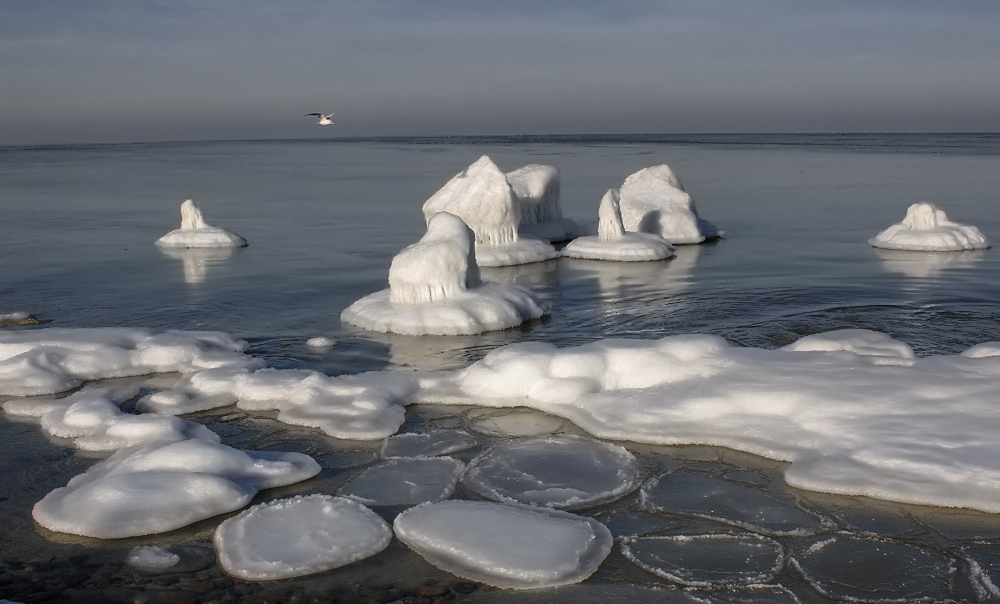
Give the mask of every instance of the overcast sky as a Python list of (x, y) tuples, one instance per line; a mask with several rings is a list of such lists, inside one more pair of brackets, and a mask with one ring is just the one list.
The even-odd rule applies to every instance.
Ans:
[[(1000, 1), (691, 0), (687, 1), (565, 0), (217, 0), (0, 0), (0, 145), (391, 135), (751, 132), (1000, 131)], [(303, 113), (336, 111), (334, 126), (320, 127)]]

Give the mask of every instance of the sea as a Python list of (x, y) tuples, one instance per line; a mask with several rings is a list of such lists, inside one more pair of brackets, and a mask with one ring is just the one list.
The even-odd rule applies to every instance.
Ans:
[[(242, 339), (271, 367), (309, 369), (340, 375), (387, 369), (457, 369), (506, 344), (537, 340), (567, 347), (607, 338), (649, 338), (698, 333), (719, 335), (739, 346), (777, 348), (807, 334), (847, 328), (878, 330), (911, 345), (918, 356), (958, 353), (974, 344), (1000, 339), (1000, 256), (996, 250), (914, 254), (874, 249), (867, 240), (903, 218), (910, 203), (927, 201), (1000, 242), (1000, 134), (957, 134), (767, 134), (429, 137), (149, 143), (0, 148), (0, 314), (24, 310), (44, 325), (0, 325), (0, 330), (113, 326), (222, 331)], [(53, 533), (35, 524), (29, 512), (36, 501), (100, 460), (24, 421), (0, 413), (0, 598), (20, 602), (671, 602), (996, 601), (1000, 594), (1000, 516), (799, 491), (783, 485), (781, 463), (715, 447), (654, 447), (619, 441), (639, 458), (646, 478), (677, 468), (710, 476), (734, 476), (759, 493), (777, 493), (832, 522), (825, 535), (775, 537), (782, 555), (774, 571), (753, 580), (694, 556), (673, 573), (651, 573), (622, 554), (623, 539), (638, 533), (677, 537), (748, 532), (706, 514), (655, 514), (640, 508), (637, 494), (581, 512), (604, 522), (620, 540), (597, 572), (579, 586), (524, 592), (498, 590), (439, 570), (397, 541), (374, 558), (318, 575), (268, 582), (241, 581), (225, 575), (216, 562), (210, 537), (225, 515), (163, 535), (104, 541)], [(528, 164), (550, 164), (560, 169), (562, 213), (580, 223), (595, 222), (600, 198), (641, 168), (668, 163), (694, 198), (699, 214), (725, 232), (719, 241), (681, 247), (668, 261), (628, 263), (559, 259), (514, 267), (483, 269), (483, 279), (525, 285), (551, 304), (551, 315), (516, 328), (474, 336), (400, 336), (367, 332), (340, 322), (340, 311), (369, 293), (386, 288), (391, 258), (426, 231), (421, 204), (448, 180), (485, 154), (506, 172)], [(299, 494), (328, 493), (377, 461), (378, 443), (338, 441), (318, 431), (279, 424), (273, 414), (229, 408), (190, 415), (239, 448), (300, 451), (315, 456), (325, 470), (313, 480), (260, 493), (253, 503)], [(180, 224), (179, 206), (186, 198), (196, 201), (208, 222), (244, 235), (250, 247), (231, 250), (163, 250), (153, 242)], [(186, 552), (184, 568), (153, 575), (124, 565), (129, 549), (153, 544)], [(422, 431), (441, 417), (410, 407), (403, 431)], [(478, 434), (478, 447), (455, 455), (466, 462), (506, 438), (501, 434)], [(468, 427), (477, 410), (464, 409), (447, 419), (451, 427)], [(315, 335), (333, 338), (337, 346), (313, 349), (305, 343)], [(377, 509), (390, 522), (401, 508)], [(481, 498), (459, 487), (455, 498)], [(813, 554), (834, 541), (826, 557)]]

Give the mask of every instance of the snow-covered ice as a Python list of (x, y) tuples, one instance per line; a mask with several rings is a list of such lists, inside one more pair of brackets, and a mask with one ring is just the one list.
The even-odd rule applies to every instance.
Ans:
[(762, 583), (772, 580), (784, 567), (785, 557), (781, 544), (772, 539), (749, 533), (709, 533), (707, 534), (651, 536), (630, 537), (622, 540), (620, 546), (623, 555), (631, 561), (650, 573), (683, 585), (705, 587), (739, 584), (746, 585)]
[(327, 348), (336, 346), (337, 342), (333, 339), (328, 337), (322, 336), (318, 336), (309, 339), (306, 341), (306, 345), (311, 347), (318, 348)]
[(478, 441), (468, 433), (462, 430), (438, 430), (429, 432), (413, 433), (406, 433), (390, 437), (383, 444), (380, 455), (384, 458), (402, 458), (431, 457), (444, 455), (465, 450), (475, 446)]
[(555, 242), (568, 240), (577, 227), (575, 221), (564, 218), (559, 201), (560, 191), (559, 170), (554, 166), (531, 164), (505, 174), (517, 201), (519, 212), (519, 234)]
[[(503, 266), (543, 261), (557, 256), (558, 252), (545, 241), (531, 238), (519, 238), (518, 232), (521, 216), (519, 201), (505, 175), (487, 156), (482, 156), (479, 160), (457, 175), (424, 203), (423, 212), (428, 223), (437, 213), (447, 212), (460, 217), (475, 233), (476, 258), (480, 266)], [(539, 204), (545, 208), (543, 213), (548, 214), (552, 203), (545, 203), (543, 190)]]
[(446, 212), (439, 212), (429, 218), (427, 232), (419, 242), (406, 248), (393, 259), (389, 274), (389, 289), (372, 294), (356, 302), (342, 312), (341, 320), (371, 331), (389, 332), (407, 335), (470, 335), (518, 326), (525, 320), (537, 318), (548, 312), (548, 306), (529, 291), (518, 286), (480, 283), (472, 230), (459, 218)]
[(189, 198), (181, 206), (181, 227), (163, 236), (155, 244), (159, 246), (174, 248), (203, 248), (244, 247), (248, 245), (246, 239), (230, 231), (209, 225), (204, 220), (199, 209)]
[(424, 504), (405, 511), (397, 516), (394, 523), (395, 534), (400, 540), (435, 566), (460, 577), (502, 588), (528, 589), (568, 585), (582, 581), (594, 573), (611, 550), (613, 539), (607, 528), (595, 520), (555, 510), (492, 502), (451, 500), (433, 504)]
[(715, 226), (699, 217), (692, 199), (670, 167), (664, 164), (643, 169), (627, 177), (620, 190), (620, 207), (625, 231), (657, 234), (674, 244), (694, 244), (723, 235)]
[(140, 546), (131, 549), (126, 557), (126, 564), (134, 568), (141, 570), (149, 570), (158, 571), (176, 566), (182, 558), (178, 555), (170, 552), (159, 546)]
[(404, 458), (392, 459), (368, 468), (345, 484), (338, 490), (338, 494), (371, 505), (412, 505), (443, 500), (451, 496), (465, 468), (465, 464), (458, 460), (447, 457), (434, 457), (432, 458)]
[(341, 567), (375, 555), (385, 549), (392, 539), (392, 530), (382, 518), (361, 504), (345, 498), (326, 495), (309, 495), (273, 501), (257, 505), (222, 523), (215, 532), (214, 541), (222, 568), (230, 575), (246, 580), (275, 580), (317, 573)]
[(462, 479), (463, 485), (481, 495), (499, 501), (549, 507), (559, 509), (579, 509), (612, 501), (634, 490), (639, 484), (639, 469), (637, 460), (628, 450), (620, 446), (571, 435), (529, 438), (501, 443), (472, 461)]
[(869, 240), (869, 244), (875, 247), (893, 250), (936, 252), (943, 252), (986, 249), (990, 246), (989, 242), (976, 227), (963, 225), (949, 220), (944, 212), (932, 204), (922, 202), (910, 205), (903, 221), (888, 228)]
[(561, 252), (563, 256), (583, 259), (617, 261), (647, 261), (660, 260), (670, 257), (674, 251), (669, 242), (658, 234), (651, 233), (625, 232), (619, 201), (619, 192), (610, 188), (602, 199), (599, 208), (598, 235), (578, 237), (569, 243)]
[(300, 453), (245, 452), (220, 444), (218, 436), (206, 429), (193, 438), (121, 450), (69, 481), (67, 486), (53, 490), (34, 506), (32, 515), (38, 524), (53, 531), (106, 539), (137, 536), (170, 531), (216, 515), (236, 510), (246, 505), (259, 490), (292, 484), (316, 475), (321, 467), (311, 458)]

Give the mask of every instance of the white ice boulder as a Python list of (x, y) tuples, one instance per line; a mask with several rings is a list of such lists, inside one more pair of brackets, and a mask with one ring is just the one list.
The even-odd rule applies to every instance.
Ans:
[(619, 192), (611, 188), (602, 199), (599, 209), (598, 235), (578, 237), (569, 243), (562, 251), (563, 256), (582, 259), (616, 261), (646, 261), (661, 260), (672, 256), (674, 250), (666, 239), (655, 233), (625, 232), (620, 207)]
[(413, 505), (445, 499), (451, 496), (465, 468), (465, 464), (458, 460), (447, 457), (434, 457), (432, 458), (406, 458), (392, 459), (368, 468), (345, 484), (338, 490), (338, 494), (371, 505)]
[(259, 490), (292, 484), (317, 475), (321, 468), (311, 457), (299, 453), (245, 452), (220, 444), (217, 435), (207, 432), (214, 440), (198, 438), (122, 450), (70, 480), (66, 486), (53, 490), (34, 506), (32, 515), (38, 524), (52, 531), (105, 539), (129, 537), (165, 532), (245, 506)]
[(579, 509), (610, 502), (636, 489), (639, 485), (639, 467), (636, 459), (625, 447), (572, 435), (530, 438), (502, 443), (472, 461), (462, 479), (463, 485), (481, 495), (499, 501), (549, 507), (557, 509)]
[(875, 247), (894, 250), (939, 252), (987, 249), (990, 245), (988, 241), (976, 227), (963, 225), (949, 220), (944, 212), (932, 204), (924, 202), (910, 205), (903, 221), (888, 228), (869, 240), (869, 244)]
[(317, 573), (341, 567), (375, 555), (385, 549), (392, 539), (392, 530), (382, 518), (361, 504), (345, 498), (326, 495), (309, 495), (273, 501), (257, 505), (222, 523), (215, 532), (213, 541), (218, 552), (220, 564), (226, 573), (244, 580), (275, 580)]
[(243, 237), (230, 231), (209, 225), (204, 220), (199, 209), (189, 198), (181, 206), (181, 227), (163, 236), (155, 244), (159, 246), (173, 248), (209, 248), (232, 247), (245, 247), (249, 244)]
[(699, 217), (692, 199), (670, 167), (665, 164), (646, 168), (628, 176), (620, 190), (620, 205), (625, 231), (651, 233), (659, 235), (674, 244), (696, 244), (722, 235), (715, 226)]
[(547, 305), (525, 289), (514, 285), (480, 284), (472, 230), (458, 217), (446, 212), (439, 212), (428, 219), (428, 231), (419, 242), (408, 247), (393, 259), (389, 274), (390, 288), (370, 295), (356, 302), (342, 312), (341, 320), (371, 331), (388, 332), (409, 335), (470, 335), (517, 326), (525, 320), (537, 318), (549, 311)]
[(560, 190), (559, 172), (557, 167), (538, 164), (531, 164), (505, 174), (516, 198), (519, 210), (519, 226), (518, 230), (520, 234), (555, 242), (569, 239), (577, 227), (574, 221), (564, 218), (559, 202)]
[(405, 511), (396, 517), (393, 530), (401, 541), (438, 568), (463, 578), (506, 589), (530, 589), (563, 586), (581, 582), (595, 572), (610, 551), (613, 541), (611, 533), (604, 525), (593, 519), (553, 510), (490, 502), (453, 500), (434, 504), (424, 504)]

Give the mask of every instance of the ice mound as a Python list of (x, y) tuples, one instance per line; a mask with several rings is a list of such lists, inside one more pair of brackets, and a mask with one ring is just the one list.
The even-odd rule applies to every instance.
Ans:
[(781, 544), (772, 539), (749, 533), (736, 534), (722, 533), (636, 537), (622, 539), (620, 546), (623, 555), (638, 566), (655, 575), (686, 586), (707, 587), (726, 585), (750, 585), (771, 581), (784, 568), (785, 558)]
[(106, 539), (137, 536), (170, 531), (207, 518), (239, 509), (248, 503), (259, 490), (292, 484), (316, 475), (321, 467), (311, 458), (300, 453), (245, 452), (220, 444), (218, 436), (206, 430), (200, 437), (121, 450), (69, 481), (67, 486), (53, 490), (34, 506), (32, 515), (38, 524), (53, 531)]
[(477, 443), (476, 439), (463, 430), (441, 430), (432, 432), (414, 433), (406, 433), (387, 438), (380, 451), (383, 458), (404, 458), (433, 457), (461, 451), (474, 447)]
[(599, 209), (599, 225), (598, 235), (579, 237), (570, 242), (562, 251), (562, 256), (594, 260), (625, 261), (645, 261), (660, 260), (670, 257), (674, 251), (667, 240), (657, 234), (651, 233), (625, 232), (619, 204), (619, 193), (611, 188), (602, 199)]
[(181, 204), (181, 227), (163, 236), (155, 244), (159, 246), (173, 248), (203, 248), (244, 247), (248, 245), (246, 239), (230, 231), (209, 225), (204, 221), (201, 212), (190, 198)]
[(158, 546), (139, 546), (130, 550), (126, 558), (127, 565), (140, 570), (149, 571), (161, 571), (177, 565), (181, 559), (178, 555), (170, 552)]
[(820, 593), (830, 598), (860, 602), (949, 601), (949, 584), (955, 571), (955, 560), (947, 559), (935, 553), (902, 543), (887, 540), (839, 534), (813, 543), (791, 554), (790, 563)]
[(505, 174), (507, 179), (516, 198), (519, 210), (519, 226), (518, 230), (520, 234), (556, 242), (570, 239), (577, 226), (574, 221), (564, 218), (559, 202), (560, 189), (559, 171), (554, 166), (531, 164)]
[(414, 505), (427, 502), (439, 501), (450, 497), (466, 466), (461, 461), (446, 457), (410, 458), (392, 459), (369, 468), (345, 484), (338, 490), (338, 494), (371, 505)]
[(472, 461), (462, 479), (463, 485), (480, 495), (500, 501), (550, 507), (558, 509), (579, 509), (613, 501), (639, 487), (639, 471), (637, 459), (626, 448), (577, 436), (538, 437), (502, 443)]
[(318, 348), (327, 348), (336, 346), (337, 342), (333, 339), (328, 337), (319, 336), (308, 339), (306, 342), (306, 345), (311, 347)]
[(262, 369), (255, 371), (223, 368), (203, 371), (181, 379), (172, 388), (147, 395), (136, 404), (139, 409), (167, 415), (178, 415), (236, 404), (241, 409), (251, 411), (278, 411), (278, 420), (291, 425), (317, 428), (336, 438), (356, 440), (380, 440), (396, 432), (405, 419), (405, 410), (399, 402), (419, 387), (414, 376), (398, 372), (386, 372), (355, 376), (332, 377), (315, 371), (288, 369)]
[(483, 156), (461, 173), (452, 178), (447, 184), (424, 203), (423, 212), (428, 223), (438, 213), (450, 213), (459, 217), (472, 228), (475, 234), (476, 258), (481, 266), (502, 266), (537, 262), (556, 257), (558, 253), (548, 243), (535, 239), (519, 239), (518, 233), (521, 211), (518, 200), (506, 176), (487, 156)]
[(517, 326), (525, 320), (537, 318), (549, 311), (547, 305), (525, 289), (514, 285), (480, 284), (472, 232), (457, 216), (442, 212), (429, 217), (427, 232), (419, 242), (406, 248), (393, 259), (389, 274), (390, 289), (372, 294), (354, 303), (340, 315), (343, 321), (371, 331), (398, 333), (406, 335), (470, 335)]
[(903, 221), (888, 228), (869, 240), (869, 244), (875, 247), (894, 250), (940, 252), (985, 249), (990, 247), (989, 242), (976, 227), (963, 225), (948, 220), (945, 213), (932, 204), (924, 202), (911, 205)]
[(856, 355), (872, 357), (872, 362), (879, 364), (911, 365), (916, 356), (908, 344), (894, 339), (885, 334), (861, 329), (846, 329), (802, 337), (795, 342), (784, 347), (783, 350), (796, 351), (845, 351)]
[(497, 587), (513, 589), (528, 589), (568, 585), (582, 581), (595, 572), (609, 552), (614, 541), (607, 527), (592, 519), (558, 511), (507, 504), (473, 501), (447, 501), (439, 503), (421, 505), (405, 511), (396, 517), (394, 524), (395, 535), (404, 543), (432, 564), (457, 576)]
[(694, 244), (718, 237), (722, 234), (715, 226), (699, 217), (693, 201), (669, 166), (665, 164), (644, 169), (629, 176), (620, 189), (620, 207), (625, 231), (657, 234), (674, 244)]
[(0, 332), (0, 395), (26, 396), (57, 393), (71, 389), (88, 380), (169, 372), (189, 373), (215, 367), (253, 368), (262, 366), (263, 362), (241, 353), (247, 348), (246, 343), (219, 332), (192, 332), (170, 331), (158, 334), (143, 329), (129, 328), (97, 328), (91, 329), (48, 328), (36, 330)]
[(213, 540), (219, 555), (220, 564), (226, 573), (245, 580), (275, 580), (317, 573), (347, 565), (372, 556), (384, 550), (392, 540), (392, 530), (382, 518), (364, 506), (348, 499), (326, 495), (309, 495), (273, 501), (257, 505), (222, 523), (215, 532)]
[(793, 500), (787, 498), (753, 489), (723, 479), (685, 472), (669, 472), (643, 485), (639, 501), (643, 508), (669, 514), (679, 514), (705, 518), (755, 531), (766, 535), (808, 535), (832, 527), (832, 522), (798, 508)]

